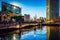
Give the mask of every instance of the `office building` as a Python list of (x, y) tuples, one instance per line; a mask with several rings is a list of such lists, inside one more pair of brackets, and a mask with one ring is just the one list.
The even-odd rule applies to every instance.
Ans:
[(2, 2), (2, 11), (5, 15), (6, 19), (6, 21), (10, 20), (11, 22), (13, 18), (15, 21), (20, 21), (24, 20), (24, 18), (21, 14), (21, 8), (17, 6), (4, 2)]
[(57, 20), (58, 17), (59, 19), (59, 0), (46, 0), (47, 2), (47, 10), (45, 11), (47, 11), (46, 15), (46, 19), (49, 20), (54, 19), (52, 20)]
[(24, 14), (24, 20), (25, 22), (29, 22), (30, 20), (30, 15), (28, 14)]
[(12, 16), (10, 17), (15, 16), (21, 15), (21, 8), (17, 6), (4, 2), (2, 2), (2, 12), (3, 12), (7, 15)]
[[(53, 24), (55, 24), (58, 19), (59, 21), (59, 0), (46, 0), (47, 2), (47, 8), (46, 19), (48, 20), (52, 20), (50, 19), (54, 20), (55, 23)], [(50, 27), (52, 26), (47, 26), (47, 40), (59, 40), (59, 27), (58, 26), (54, 26)]]

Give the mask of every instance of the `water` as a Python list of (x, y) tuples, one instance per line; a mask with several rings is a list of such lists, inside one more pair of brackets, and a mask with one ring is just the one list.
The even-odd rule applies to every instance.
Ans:
[[(27, 32), (21, 36), (21, 40), (46, 40), (46, 28), (45, 26), (42, 30), (38, 29), (35, 30), (37, 31), (32, 30), (28, 32)], [(23, 31), (23, 33), (24, 33), (24, 32)]]
[[(39, 27), (37, 26), (35, 27), (34, 27), (26, 29), (21, 29), (21, 31), (18, 31), (21, 33), (13, 33), (13, 32), (6, 35), (2, 37), (0, 37), (0, 40), (4, 40), (2, 39), (6, 40), (59, 40), (58, 37), (59, 39), (58, 34), (60, 35), (58, 31), (58, 27), (54, 28), (56, 27), (52, 27), (48, 26), (50, 27), (44, 26), (40, 27), (39, 25)], [(51, 29), (51, 30), (50, 31), (50, 29)], [(23, 30), (23, 31), (22, 32), (22, 30)], [(59, 31), (60, 31), (60, 30), (59, 29)], [(54, 38), (54, 36), (55, 36), (55, 37)], [(53, 38), (52, 39), (52, 37), (53, 37)], [(55, 38), (56, 38), (57, 39), (55, 39)]]

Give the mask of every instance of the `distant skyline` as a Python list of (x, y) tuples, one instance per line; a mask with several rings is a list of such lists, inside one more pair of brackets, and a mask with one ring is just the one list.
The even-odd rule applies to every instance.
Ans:
[(38, 18), (41, 17), (46, 17), (46, 0), (0, 0), (0, 11), (1, 9), (1, 3), (2, 1), (12, 4), (16, 6), (18, 6), (22, 8), (22, 15), (26, 14), (30, 14), (31, 17), (34, 17), (36, 14)]

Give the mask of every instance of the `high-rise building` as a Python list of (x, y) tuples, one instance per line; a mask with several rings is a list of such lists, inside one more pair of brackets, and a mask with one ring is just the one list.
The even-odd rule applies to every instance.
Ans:
[[(47, 2), (47, 11), (46, 18), (47, 20), (51, 20), (51, 19), (55, 21), (57, 21), (59, 17), (59, 0), (46, 0)], [(47, 40), (60, 40), (59, 37), (59, 27), (55, 26), (50, 27), (52, 26), (47, 26)]]
[(30, 15), (28, 14), (24, 14), (24, 20), (25, 22), (29, 22), (30, 20)]
[(54, 19), (52, 20), (57, 20), (55, 19), (59, 17), (59, 0), (46, 0), (47, 2), (47, 9), (46, 18), (49, 20)]

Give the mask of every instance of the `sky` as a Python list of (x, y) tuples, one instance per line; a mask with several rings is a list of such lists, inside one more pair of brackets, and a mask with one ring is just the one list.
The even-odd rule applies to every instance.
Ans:
[(22, 15), (27, 14), (28, 14), (33, 18), (36, 14), (37, 18), (42, 17), (46, 17), (46, 0), (0, 0), (0, 10), (1, 8), (1, 2), (3, 1), (17, 6), (21, 7), (22, 11), (21, 15), (22, 13)]
[(0, 0), (0, 10), (1, 8), (1, 2), (3, 1), (11, 4), (16, 5), (22, 8), (22, 15), (27, 14), (28, 14), (32, 17), (34, 17), (36, 14), (37, 18), (42, 17), (46, 17), (46, 0)]

